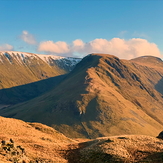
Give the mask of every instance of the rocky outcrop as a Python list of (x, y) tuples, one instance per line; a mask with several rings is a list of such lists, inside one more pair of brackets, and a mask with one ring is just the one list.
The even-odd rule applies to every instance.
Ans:
[(14, 142), (11, 138), (10, 140), (2, 140), (0, 144), (0, 155), (1, 155), (7, 158), (7, 162), (8, 161), (15, 163), (29, 163), (30, 161), (28, 157), (26, 155), (25, 149), (21, 146), (15, 143)]

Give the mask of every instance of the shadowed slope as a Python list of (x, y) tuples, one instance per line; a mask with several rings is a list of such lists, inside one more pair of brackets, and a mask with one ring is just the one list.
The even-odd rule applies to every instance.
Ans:
[(154, 135), (162, 130), (163, 125), (162, 121), (163, 113), (163, 107), (162, 96), (159, 92), (155, 90), (155, 86), (162, 77), (163, 75), (163, 67), (146, 66), (138, 63), (133, 60), (131, 61), (121, 60), (114, 56), (101, 54), (92, 54), (85, 57), (75, 68), (56, 88), (46, 94), (23, 104), (17, 105), (11, 108), (0, 110), (1, 115), (10, 117), (19, 118), (28, 121), (37, 121), (52, 126), (66, 135), (72, 137), (85, 137), (92, 138), (102, 136), (128, 134), (141, 134)]
[(35, 82), (10, 88), (2, 89), (0, 89), (0, 103), (2, 107), (5, 106), (11, 105), (23, 102), (29, 100), (38, 96), (50, 90), (56, 86), (59, 82), (61, 82), (66, 75), (62, 75), (54, 77), (53, 77), (46, 79), (45, 79)]

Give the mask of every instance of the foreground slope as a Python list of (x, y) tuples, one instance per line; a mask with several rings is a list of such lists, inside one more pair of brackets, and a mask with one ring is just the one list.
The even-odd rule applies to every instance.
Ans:
[(123, 162), (127, 163), (136, 162), (162, 162), (163, 151), (163, 140), (158, 139), (150, 136), (138, 135), (123, 135), (119, 136), (103, 137), (95, 139), (81, 139), (73, 140), (68, 138), (62, 134), (58, 132), (52, 128), (39, 123), (27, 123), (20, 120), (13, 119), (0, 117), (0, 162), (3, 163), (61, 163), (106, 163)]
[[(155, 65), (156, 57), (149, 57), (145, 59), (148, 63), (150, 59), (153, 64), (143, 65), (141, 61), (140, 62), (133, 60), (129, 61), (125, 60), (121, 60), (114, 56), (101, 54), (92, 54), (85, 57), (75, 68), (56, 88), (45, 94), (28, 102), (6, 109), (0, 110), (0, 114), (7, 117), (12, 117), (22, 119), (26, 121), (39, 122), (52, 126), (56, 129), (68, 136), (73, 137), (82, 137), (93, 138), (101, 136), (128, 134), (142, 134), (155, 136), (162, 130), (163, 126), (162, 118), (163, 116), (163, 107), (162, 94), (156, 90), (157, 83), (162, 79), (163, 73), (163, 63), (160, 59)], [(161, 89), (163, 85), (159, 85), (159, 89)]]
[(0, 142), (0, 162), (6, 162), (4, 161), (12, 162), (16, 162), (22, 163), (24, 159), (25, 163), (29, 163), (30, 161), (34, 163), (39, 161), (42, 162), (54, 162), (58, 163), (67, 162), (63, 157), (60, 151), (65, 150), (67, 149), (67, 145), (71, 143), (75, 143), (76, 142), (66, 137), (52, 128), (49, 127), (38, 123), (26, 123), (22, 121), (19, 120), (0, 117), (0, 129), (1, 127), (0, 136), (0, 141), (5, 141), (5, 143)]

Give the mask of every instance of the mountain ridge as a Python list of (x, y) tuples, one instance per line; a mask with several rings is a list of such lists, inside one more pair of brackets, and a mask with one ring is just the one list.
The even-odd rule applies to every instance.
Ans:
[(24, 104), (17, 105), (13, 107), (0, 110), (1, 115), (10, 117), (19, 118), (24, 120), (33, 122), (34, 121), (41, 122), (51, 126), (70, 137), (82, 137), (93, 138), (101, 136), (119, 135), (126, 134), (142, 134), (155, 136), (155, 134), (161, 131), (163, 124), (161, 120), (163, 115), (162, 107), (163, 105), (162, 98), (162, 94), (155, 89), (155, 87), (162, 78), (163, 74), (163, 69), (158, 70), (158, 68), (144, 66), (133, 62), (134, 61), (121, 60), (115, 56), (103, 54), (90, 54), (84, 58), (76, 65), (75, 69), (68, 74), (57, 87), (45, 94), (29, 101)]

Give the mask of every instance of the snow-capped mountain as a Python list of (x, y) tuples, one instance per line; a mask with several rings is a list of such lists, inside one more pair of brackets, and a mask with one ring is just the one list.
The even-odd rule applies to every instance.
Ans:
[(81, 59), (77, 58), (65, 57), (56, 56), (52, 55), (45, 55), (29, 53), (24, 52), (8, 51), (0, 51), (0, 89), (5, 88), (9, 88), (15, 86), (17, 86), (34, 82), (51, 77), (52, 77), (65, 74), (71, 71), (74, 67)]
[(27, 65), (32, 64), (32, 63), (34, 60), (37, 61), (38, 64), (41, 64), (41, 62), (47, 63), (50, 66), (57, 66), (61, 68), (62, 68), (67, 71), (71, 71), (76, 64), (81, 60), (80, 58), (64, 57), (59, 56), (49, 55), (36, 54), (23, 52), (9, 51), (1, 51), (0, 54), (0, 63), (3, 64), (5, 58), (10, 64), (13, 64), (14, 60), (19, 64)]
[(61, 81), (65, 74), (70, 72), (81, 59), (77, 58), (65, 57), (56, 56), (52, 55), (45, 55), (28, 53), (24, 52), (8, 51), (0, 51), (0, 107), (1, 109), (1, 104), (7, 104), (18, 103), (35, 97), (49, 90)]

